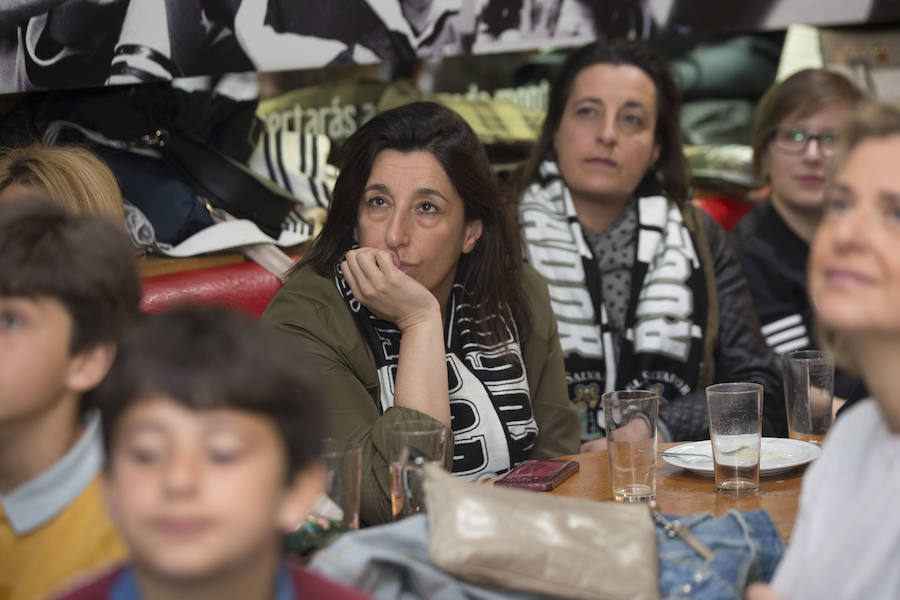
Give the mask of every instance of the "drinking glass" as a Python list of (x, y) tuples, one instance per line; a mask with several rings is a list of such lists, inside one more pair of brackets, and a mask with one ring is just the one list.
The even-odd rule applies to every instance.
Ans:
[(435, 422), (406, 422), (394, 423), (386, 427), (388, 459), (390, 467), (392, 518), (397, 520), (425, 510), (424, 477), (424, 465), (431, 462), (442, 467), (446, 448), (448, 429), (440, 423)]
[(643, 390), (626, 390), (603, 393), (601, 400), (605, 419), (611, 482), (615, 500), (622, 502), (638, 502), (653, 499), (656, 493), (657, 438), (659, 394), (655, 391)]
[(783, 354), (783, 377), (785, 398), (790, 438), (802, 440), (821, 446), (832, 422), (834, 370), (834, 362), (825, 352), (814, 350), (798, 350)]
[(317, 516), (324, 517), (331, 521), (331, 525), (340, 529), (359, 529), (359, 517), (362, 459), (362, 446), (354, 441), (329, 438), (323, 441), (322, 458), (326, 465), (327, 475), (325, 498), (318, 503), (314, 510)]
[(753, 493), (759, 489), (759, 475), (763, 386), (755, 383), (721, 383), (708, 386), (706, 390), (709, 413), (710, 433), (717, 491), (729, 493)]

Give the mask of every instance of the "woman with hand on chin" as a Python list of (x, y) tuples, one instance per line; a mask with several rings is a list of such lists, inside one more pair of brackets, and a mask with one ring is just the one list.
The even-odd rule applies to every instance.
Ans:
[(477, 136), (457, 114), (435, 103), (418, 102), (394, 109), (367, 121), (344, 145), (341, 171), (323, 231), (264, 313), (263, 319), (303, 338), (309, 351), (319, 360), (329, 394), (330, 421), (329, 436), (360, 441), (364, 446), (361, 521), (370, 525), (390, 519), (390, 485), (384, 428), (395, 422), (440, 422), (452, 430), (446, 462), (455, 474), (476, 480), (496, 475), (527, 459), (552, 457), (578, 452), (577, 416), (566, 398), (562, 356), (545, 280), (522, 262), (518, 233)]
[(529, 262), (548, 280), (565, 358), (570, 401), (579, 409), (585, 451), (605, 448), (601, 393), (619, 389), (654, 389), (660, 391), (659, 429), (665, 440), (694, 440), (708, 438), (708, 420), (704, 387), (720, 381), (756, 382), (765, 386), (764, 435), (783, 435), (786, 431), (780, 374), (762, 338), (744, 277), (721, 228), (691, 203), (679, 121), (680, 96), (665, 59), (637, 42), (591, 43), (575, 51), (562, 66), (552, 86), (543, 129), (523, 179), (518, 211)]
[(900, 511), (896, 509), (900, 485), (900, 311), (900, 173), (896, 167), (900, 151), (900, 105), (874, 104), (857, 112), (842, 126), (825, 193), (824, 213), (811, 244), (808, 279), (810, 294), (826, 345), (834, 349), (836, 362), (861, 375), (873, 397), (850, 405), (829, 431), (822, 454), (805, 473), (796, 524), (786, 553), (770, 586), (753, 586), (746, 597), (751, 600), (764, 600), (778, 597), (791, 600), (816, 599), (900, 598), (900, 571), (896, 567), (900, 546)]

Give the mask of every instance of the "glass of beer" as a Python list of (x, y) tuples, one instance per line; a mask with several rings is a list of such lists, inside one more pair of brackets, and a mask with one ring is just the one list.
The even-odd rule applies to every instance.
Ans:
[(602, 399), (607, 439), (611, 481), (614, 499), (621, 502), (638, 502), (652, 500), (656, 494), (657, 438), (659, 394), (655, 391), (643, 390), (625, 390), (603, 393)]
[(722, 383), (706, 387), (706, 391), (709, 413), (710, 433), (717, 491), (728, 493), (755, 493), (759, 487), (759, 477), (763, 386), (755, 383)]
[(825, 352), (814, 350), (798, 350), (782, 354), (784, 390), (790, 438), (802, 440), (821, 446), (832, 422), (833, 402), (834, 362)]
[(448, 428), (436, 421), (422, 423), (405, 422), (392, 424), (385, 428), (391, 483), (392, 519), (397, 520), (425, 510), (424, 475), (424, 465), (431, 462), (442, 468), (448, 436)]

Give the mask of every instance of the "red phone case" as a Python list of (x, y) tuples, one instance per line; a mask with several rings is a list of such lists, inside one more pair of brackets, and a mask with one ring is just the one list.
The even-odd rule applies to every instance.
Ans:
[(538, 491), (548, 491), (555, 488), (573, 474), (579, 471), (580, 465), (576, 460), (530, 460), (524, 462), (509, 472), (494, 481), (494, 485), (498, 485), (522, 488)]

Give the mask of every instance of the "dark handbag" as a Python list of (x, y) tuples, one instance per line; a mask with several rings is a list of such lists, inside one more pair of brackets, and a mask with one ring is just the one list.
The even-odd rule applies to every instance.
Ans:
[[(192, 187), (182, 180), (169, 164), (156, 157), (142, 155), (131, 151), (95, 144), (91, 147), (111, 168), (117, 179), (124, 199), (140, 210), (153, 227), (156, 241), (163, 244), (177, 245), (199, 231), (213, 225), (212, 217), (204, 202), (200, 200)], [(88, 138), (71, 136), (68, 132), (65, 138), (85, 144)]]
[(144, 141), (159, 151), (165, 161), (200, 195), (204, 197), (214, 206), (223, 209), (235, 217), (252, 220), (265, 233), (276, 240), (279, 236), (283, 222), (296, 203), (295, 199), (287, 192), (257, 175), (247, 167), (225, 155), (191, 134), (177, 131), (159, 130), (152, 136), (145, 136)]

